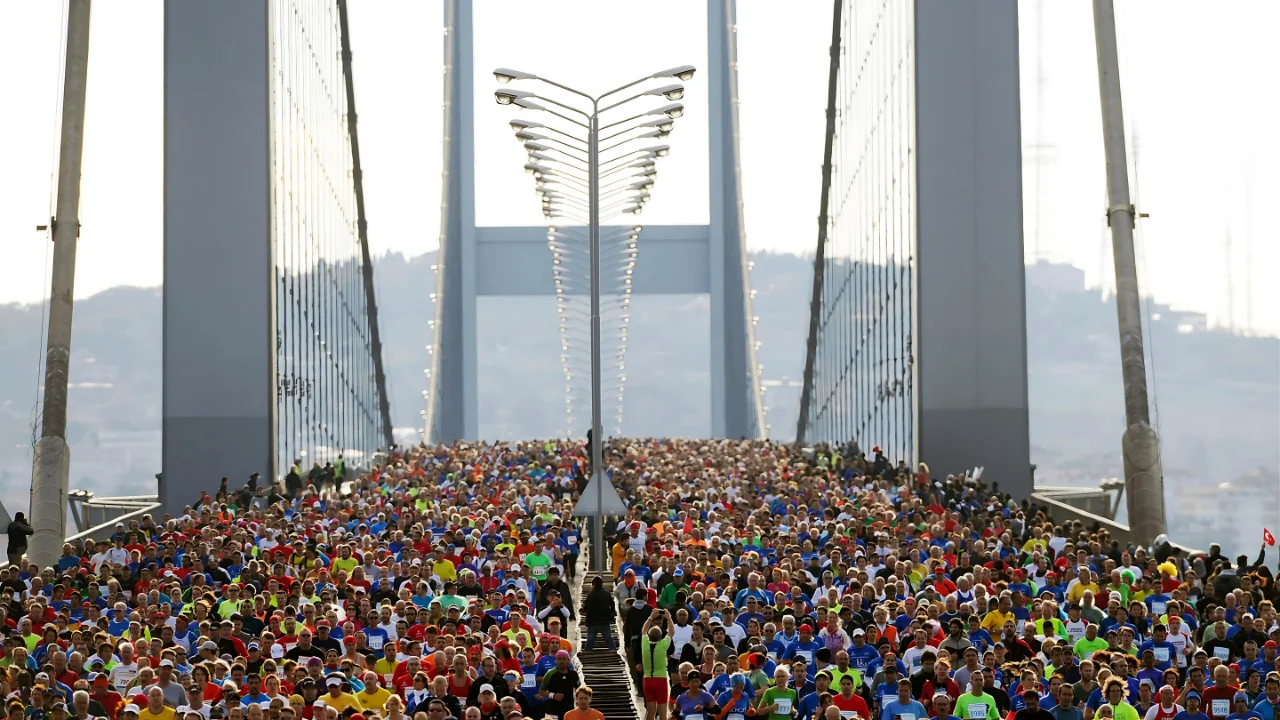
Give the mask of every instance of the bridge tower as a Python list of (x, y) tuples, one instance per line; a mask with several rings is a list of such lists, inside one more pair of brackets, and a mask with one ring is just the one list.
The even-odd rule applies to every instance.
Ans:
[[(549, 265), (545, 227), (478, 227), (475, 222), (473, 0), (446, 0), (444, 7), (445, 46), (444, 171), (440, 248), (438, 256), (431, 361), (429, 370), (424, 436), (433, 442), (479, 438), (479, 416), (477, 382), (477, 297), (498, 295), (515, 296), (554, 295), (551, 274), (531, 274), (526, 269)], [(739, 158), (735, 35), (736, 1), (707, 0), (708, 57), (705, 69), (709, 77), (709, 225), (697, 226), (645, 226), (639, 240), (642, 252), (633, 281), (634, 294), (710, 294), (712, 437), (764, 437), (766, 429), (754, 347)]]

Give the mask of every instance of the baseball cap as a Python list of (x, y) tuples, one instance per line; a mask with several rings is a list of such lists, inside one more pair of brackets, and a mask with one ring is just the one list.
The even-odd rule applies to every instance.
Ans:
[(487, 683), (480, 686), (479, 693), (496, 693), (493, 685)]
[(326, 686), (340, 686), (343, 682), (342, 678), (336, 675), (331, 675), (325, 678), (325, 682)]

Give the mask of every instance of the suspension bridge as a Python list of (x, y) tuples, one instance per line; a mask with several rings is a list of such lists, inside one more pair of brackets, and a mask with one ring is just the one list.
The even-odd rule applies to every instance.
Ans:
[[(476, 222), (476, 106), (475, 17), (485, 6), (470, 0), (444, 0), (443, 188), (435, 291), (422, 297), (422, 338), (430, 354), (419, 399), (387, 396), (361, 166), (357, 102), (345, 0), (267, 0), (216, 3), (165, 2), (163, 456), (156, 497), (94, 500), (66, 488), (68, 455), (55, 430), (35, 474), (63, 478), (57, 494), (32, 493), (35, 519), (64, 516), (68, 501), (89, 533), (94, 508), (103, 520), (155, 511), (175, 513), (227, 477), (277, 479), (296, 463), (369, 464), (392, 444), (390, 403), (422, 403), (422, 442), (480, 441), (476, 306), (480, 297), (555, 296), (565, 390), (565, 434), (586, 434), (592, 360), (580, 339), (589, 335), (590, 228), (588, 191), (605, 192), (600, 215), (602, 381), (609, 406), (605, 436), (622, 433), (626, 391), (627, 328), (633, 294), (703, 294), (710, 298), (710, 437), (763, 439), (773, 428), (758, 362), (740, 156), (735, 0), (706, 0), (706, 55), (691, 60), (708, 81), (708, 141), (709, 221), (699, 225), (646, 226), (640, 213), (650, 193), (662, 193), (650, 170), (669, 149), (663, 138), (680, 119), (680, 71), (658, 69), (636, 87), (635, 107), (612, 118), (592, 186), (587, 149), (556, 107), (521, 89), (496, 97), (515, 106), (511, 130), (526, 150), (547, 226), (483, 227)], [(800, 442), (879, 443), (887, 456), (949, 468), (982, 468), (1018, 498), (1034, 493), (1028, 436), (1017, 7), (1013, 0), (976, 3), (910, 1), (873, 3), (833, 2), (826, 131), (812, 298), (809, 327), (800, 416), (793, 419)], [(1042, 498), (1089, 516), (1082, 499)], [(1158, 487), (1158, 465), (1145, 460), (1146, 488)], [(50, 359), (73, 347), (50, 333)], [(1129, 212), (1127, 203), (1113, 197), (1111, 212)], [(510, 71), (496, 80), (526, 79)]]

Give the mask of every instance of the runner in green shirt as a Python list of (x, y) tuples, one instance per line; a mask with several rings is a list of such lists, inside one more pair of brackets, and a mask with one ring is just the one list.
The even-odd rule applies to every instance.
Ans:
[(554, 564), (554, 560), (538, 546), (535, 551), (526, 555), (524, 562), (534, 579), (541, 583), (547, 579), (548, 568)]
[(1111, 706), (1114, 720), (1141, 720), (1138, 712), (1132, 705), (1125, 701), (1126, 691), (1125, 683), (1119, 678), (1112, 678), (1107, 681), (1104, 692), (1107, 704)]
[[(667, 717), (666, 707), (670, 700), (670, 688), (668, 676), (668, 656), (672, 648), (674, 629), (674, 624), (669, 613), (661, 608), (651, 613), (641, 633), (641, 664), (639, 668), (642, 672), (643, 678), (642, 689), (646, 705), (646, 715), (650, 718)], [(665, 624), (665, 632), (661, 626)]]
[(1076, 642), (1073, 648), (1074, 653), (1080, 660), (1089, 659), (1096, 651), (1105, 649), (1109, 646), (1108, 642), (1104, 639), (1098, 637), (1098, 625), (1091, 623), (1086, 627), (1085, 636)]
[(977, 670), (970, 674), (970, 691), (960, 695), (956, 702), (955, 715), (964, 720), (997, 720), (1001, 717), (995, 700), (993, 696), (984, 692), (985, 684), (984, 672)]
[(677, 592), (684, 591), (687, 597), (689, 593), (689, 588), (686, 584), (683, 569), (677, 568), (672, 575), (672, 582), (668, 583), (662, 590), (658, 599), (658, 605), (663, 608), (670, 609), (675, 605)]
[(756, 717), (766, 717), (770, 720), (791, 720), (798, 705), (798, 693), (789, 686), (790, 673), (785, 666), (779, 666), (776, 670), (774, 676), (774, 685), (765, 691), (759, 704), (756, 709)]

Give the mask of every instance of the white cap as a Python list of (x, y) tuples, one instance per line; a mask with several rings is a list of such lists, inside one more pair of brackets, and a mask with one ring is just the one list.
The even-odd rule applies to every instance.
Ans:
[(160, 667), (174, 667), (174, 662), (170, 659), (166, 658), (160, 661)]
[(856, 637), (857, 636), (865, 636), (865, 631), (860, 628), (855, 628), (852, 633), (852, 636)]
[(495, 693), (494, 687), (490, 684), (487, 683), (480, 686), (479, 693), (483, 694), (487, 692), (493, 694), (491, 693)]
[(329, 675), (331, 676), (326, 677), (325, 682), (327, 686), (340, 686), (343, 681), (341, 678), (334, 675)]
[(140, 712), (140, 707), (135, 704), (131, 703), (124, 706), (121, 710), (121, 712), (139, 714)]

